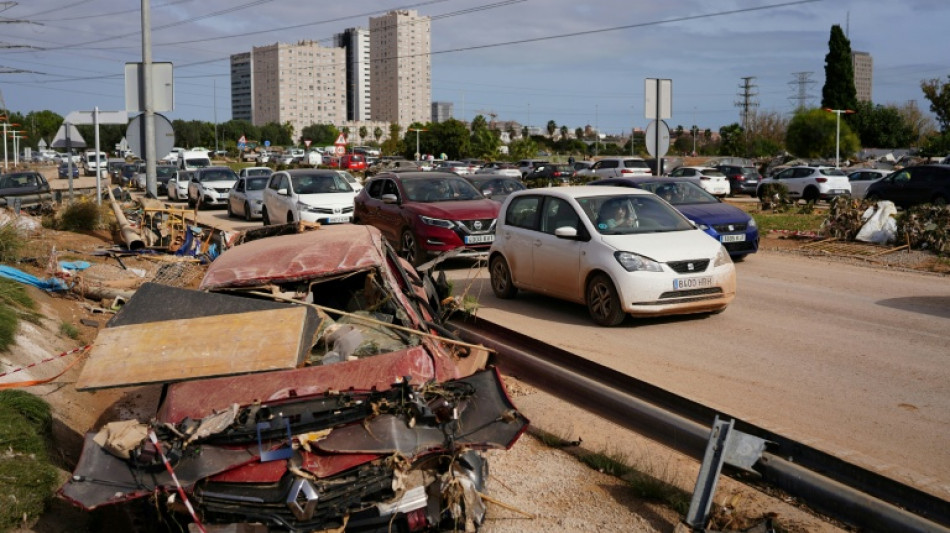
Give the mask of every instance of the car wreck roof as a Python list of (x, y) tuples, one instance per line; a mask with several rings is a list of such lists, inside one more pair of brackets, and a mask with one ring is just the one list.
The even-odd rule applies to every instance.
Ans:
[(350, 272), (356, 272), (380, 267), (384, 262), (382, 238), (378, 230), (370, 226), (344, 224), (326, 227), (304, 233), (266, 238), (246, 243), (228, 250), (212, 262), (199, 287), (200, 291), (239, 287), (252, 287), (270, 283), (283, 283), (314, 279)]

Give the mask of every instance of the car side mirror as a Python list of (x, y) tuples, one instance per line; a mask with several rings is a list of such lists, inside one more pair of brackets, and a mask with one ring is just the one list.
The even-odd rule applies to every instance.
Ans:
[(578, 232), (576, 228), (568, 226), (564, 226), (556, 228), (554, 233), (556, 237), (564, 239), (573, 240), (578, 240)]
[(385, 194), (381, 196), (381, 200), (385, 203), (390, 204), (394, 204), (398, 203), (398, 199), (396, 195), (394, 194)]
[(280, 188), (282, 189), (278, 189), (277, 192), (280, 195), (288, 195), (288, 190), (285, 188)]
[(484, 197), (489, 199), (491, 198), (493, 193), (492, 192), (490, 189), (486, 189), (482, 191), (482, 193)]

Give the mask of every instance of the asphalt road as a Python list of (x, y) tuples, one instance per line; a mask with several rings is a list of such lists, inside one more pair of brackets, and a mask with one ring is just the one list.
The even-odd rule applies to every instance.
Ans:
[(945, 499), (950, 499), (950, 284), (945, 276), (882, 270), (766, 250), (738, 264), (738, 296), (732, 305), (719, 316), (628, 320), (618, 328), (602, 328), (592, 324), (585, 307), (523, 292), (511, 301), (498, 300), (491, 291), (484, 268), (475, 277), (466, 267), (449, 271), (457, 293), (467, 290), (479, 298), (478, 315), (571, 351), (729, 414), (805, 443)]

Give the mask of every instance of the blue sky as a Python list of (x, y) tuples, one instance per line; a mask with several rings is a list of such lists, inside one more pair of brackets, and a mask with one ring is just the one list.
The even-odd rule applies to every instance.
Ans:
[[(573, 129), (590, 124), (609, 134), (644, 126), (644, 78), (673, 79), (673, 116), (667, 124), (715, 129), (739, 120), (738, 97), (743, 77), (753, 76), (759, 111), (789, 113), (795, 105), (796, 73), (808, 72), (810, 105), (819, 105), (831, 25), (838, 24), (848, 31), (853, 50), (869, 52), (874, 58), (873, 101), (878, 104), (902, 104), (913, 100), (929, 114), (929, 104), (920, 93), (920, 80), (950, 76), (950, 2), (944, 0), (826, 0), (806, 2), (669, 0), (662, 2), (619, 0), (436, 0), (312, 2), (293, 0), (151, 0), (153, 60), (175, 63), (175, 110), (166, 114), (171, 119), (230, 120), (229, 55), (267, 44), (315, 40), (329, 46), (335, 33), (349, 27), (368, 27), (368, 18), (399, 7), (432, 16), (432, 99), (453, 102), (456, 118), (469, 120), (480, 113), (542, 127), (550, 120)], [(124, 63), (141, 61), (141, 0), (22, 0), (0, 4), (0, 91), (8, 108), (21, 112), (49, 109), (63, 115), (75, 110), (116, 110), (124, 108)]]

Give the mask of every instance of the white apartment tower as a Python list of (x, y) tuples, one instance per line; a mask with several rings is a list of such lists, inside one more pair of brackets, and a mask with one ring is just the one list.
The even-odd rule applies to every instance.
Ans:
[(370, 31), (364, 28), (349, 28), (334, 36), (334, 46), (345, 49), (347, 88), (346, 86), (347, 108), (347, 120), (352, 121), (365, 121), (371, 119), (370, 84)]
[(867, 102), (872, 102), (873, 58), (869, 53), (852, 51), (852, 59), (856, 97), (858, 101)]
[(414, 122), (427, 123), (431, 121), (431, 18), (426, 16), (419, 16), (415, 10), (396, 10), (382, 16), (370, 18), (370, 77), (372, 84), (371, 99), (372, 119), (378, 121), (396, 122), (405, 129)]
[(258, 126), (273, 122), (280, 124), (290, 123), (293, 128), (293, 138), (297, 137), (303, 128), (313, 124), (342, 124), (346, 119), (346, 73), (343, 49), (322, 47), (315, 41), (302, 41), (295, 44), (276, 44), (252, 49), (251, 58), (253, 85), (253, 124)]

